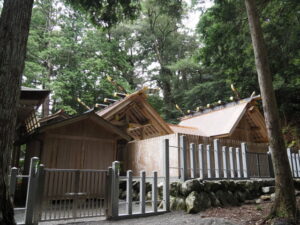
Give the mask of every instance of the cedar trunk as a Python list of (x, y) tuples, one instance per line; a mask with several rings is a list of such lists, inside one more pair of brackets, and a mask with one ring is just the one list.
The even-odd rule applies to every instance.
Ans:
[(273, 89), (272, 80), (267, 54), (267, 50), (265, 45), (257, 11), (255, 0), (245, 0), (246, 7), (254, 52), (255, 56), (255, 60), (261, 94), (262, 98), (265, 120), (267, 128), (269, 141), (272, 152), (272, 158), (275, 175), (276, 195), (274, 204), (271, 212), (271, 216), (288, 218), (294, 220), (296, 215), (296, 203), (294, 186), (293, 181), (283, 137), (281, 130), (280, 120), (278, 110), (275, 94)]
[(33, 4), (33, 0), (5, 0), (3, 6), (2, 13), (0, 19), (0, 107), (0, 187), (0, 225), (15, 224), (13, 210), (8, 191), (8, 172), (11, 155), (13, 147), (14, 134), (17, 115), (17, 106), (20, 93), (21, 77), (24, 67), (24, 63), (26, 52), (26, 46), (28, 37), (31, 14)]

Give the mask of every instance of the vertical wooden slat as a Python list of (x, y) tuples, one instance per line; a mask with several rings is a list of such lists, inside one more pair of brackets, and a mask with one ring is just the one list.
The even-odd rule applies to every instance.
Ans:
[(296, 177), (297, 177), (297, 169), (296, 164), (295, 153), (292, 153), (292, 157), (293, 167), (293, 176)]
[(192, 143), (190, 145), (190, 157), (191, 173), (191, 178), (196, 178), (196, 158), (195, 149), (195, 145), (196, 144)]
[(297, 167), (298, 171), (297, 170), (298, 174), (298, 179), (300, 176), (300, 154), (299, 153), (295, 155), (297, 156), (296, 159), (297, 163)]
[[(114, 172), (112, 167), (109, 167), (108, 170), (107, 177), (106, 194), (105, 192), (106, 200), (106, 209), (107, 207), (106, 218), (108, 219), (113, 218), (113, 196), (114, 198), (113, 193), (113, 183), (114, 185), (113, 178), (113, 174)], [(101, 206), (101, 201), (100, 204)]]
[(113, 205), (112, 212), (112, 216), (113, 218), (117, 218), (119, 214), (119, 173), (120, 163), (118, 161), (114, 161), (113, 164), (113, 198), (112, 207)]
[(229, 147), (229, 152), (230, 166), (230, 170), (231, 178), (234, 178), (235, 177), (234, 168), (233, 153), (233, 147)]
[(226, 146), (223, 146), (222, 149), (223, 166), (223, 177), (226, 178), (227, 178), (227, 165), (226, 158), (227, 160), (226, 156), (227, 148)]
[(126, 194), (127, 210), (126, 210), (128, 215), (132, 215), (132, 195), (133, 191), (132, 186), (132, 172), (133, 171), (129, 170), (127, 172), (127, 181)]
[(186, 151), (186, 136), (182, 135), (180, 137), (180, 158), (181, 174), (181, 179), (184, 183), (185, 180), (187, 180), (187, 168)]
[(241, 178), (241, 174), (240, 159), (240, 148), (236, 148), (236, 159), (237, 173), (237, 177), (240, 178)]
[(165, 211), (169, 211), (170, 209), (170, 203), (169, 186), (170, 179), (169, 166), (169, 139), (165, 139), (163, 143), (163, 147), (164, 151), (163, 153), (164, 163), (164, 174), (165, 180), (164, 184), (163, 195), (164, 201), (163, 208)]
[(145, 171), (140, 171), (140, 213), (143, 214), (145, 213), (145, 173), (146, 175)]
[(291, 153), (291, 149), (289, 148), (287, 148), (287, 153), (290, 167), (292, 173), (293, 175), (293, 167)]
[(243, 176), (244, 178), (248, 178), (248, 170), (247, 161), (247, 157), (246, 159), (247, 155), (246, 154), (248, 150), (247, 147), (247, 145), (244, 141), (241, 145), (242, 155), (242, 160), (243, 172)]
[(211, 173), (210, 158), (210, 145), (207, 145), (206, 148), (207, 164), (207, 174), (208, 178), (211, 178)]
[(219, 148), (220, 150), (219, 144), (219, 140), (217, 139), (216, 138), (213, 142), (214, 150), (214, 154), (215, 170), (215, 178), (220, 178), (220, 173), (219, 168), (220, 170), (219, 155)]
[(157, 171), (153, 171), (153, 176), (152, 191), (152, 206), (153, 212), (157, 212)]
[(204, 177), (204, 168), (203, 155), (204, 149), (203, 144), (199, 144), (198, 147), (198, 157), (199, 165), (198, 163), (199, 167), (199, 176), (202, 180)]

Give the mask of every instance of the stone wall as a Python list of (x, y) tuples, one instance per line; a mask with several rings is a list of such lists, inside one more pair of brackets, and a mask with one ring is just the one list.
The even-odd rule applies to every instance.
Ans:
[[(275, 189), (274, 187), (275, 183), (274, 179), (237, 180), (222, 180), (214, 181), (195, 179), (194, 179), (183, 182), (171, 182), (170, 187), (170, 206), (171, 210), (184, 210), (190, 213), (197, 213), (211, 207), (216, 207), (237, 206), (248, 203), (259, 203), (268, 200), (272, 200), (275, 196)], [(135, 181), (133, 184), (133, 201), (139, 201), (139, 182)], [(126, 199), (126, 182), (120, 182), (120, 199)], [(151, 200), (151, 184), (146, 182), (146, 200)], [(159, 184), (158, 189), (158, 199), (162, 201), (162, 184)], [(296, 190), (300, 190), (300, 178), (294, 181)], [(158, 201), (160, 207), (162, 206), (162, 202)]]

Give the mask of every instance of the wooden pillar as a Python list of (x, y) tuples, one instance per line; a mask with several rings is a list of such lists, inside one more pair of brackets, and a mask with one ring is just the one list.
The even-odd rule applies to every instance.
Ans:
[(290, 167), (292, 174), (293, 176), (293, 167), (291, 153), (291, 149), (289, 148), (287, 148), (287, 153)]
[(237, 177), (240, 178), (241, 178), (241, 174), (240, 159), (240, 148), (236, 148), (236, 158), (237, 172)]
[(113, 173), (113, 185), (112, 189), (113, 193), (112, 204), (112, 218), (117, 218), (119, 214), (119, 173), (120, 163), (118, 161), (114, 161), (112, 165)]
[(215, 178), (220, 178), (220, 173), (219, 168), (220, 170), (219, 155), (219, 151), (220, 147), (219, 140), (217, 139), (215, 139), (213, 143), (214, 143), (214, 154), (215, 170)]
[(38, 162), (39, 159), (37, 157), (33, 157), (32, 159), (31, 157), (30, 163), (29, 176), (27, 193), (26, 202), (25, 219), (25, 223), (26, 225), (30, 225), (33, 224), (34, 206), (35, 202), (37, 182), (36, 175), (36, 166)]
[(296, 177), (297, 177), (297, 169), (296, 164), (295, 153), (292, 153), (292, 157), (293, 169), (293, 176)]
[(152, 191), (152, 208), (153, 212), (155, 212), (156, 214), (157, 210), (157, 192), (158, 194), (157, 189), (157, 171), (153, 171), (153, 176)]
[(234, 168), (233, 153), (233, 147), (229, 147), (229, 152), (230, 166), (230, 170), (231, 178), (234, 178), (235, 177)]
[(187, 168), (186, 151), (186, 136), (182, 136), (184, 135), (180, 136), (180, 158), (181, 174), (181, 181), (183, 181), (183, 183), (186, 179), (187, 181)]
[(34, 217), (33, 223), (37, 225), (40, 220), (42, 215), (42, 211), (41, 207), (43, 202), (43, 196), (45, 180), (45, 174), (44, 165), (42, 164), (38, 166), (37, 179), (38, 179), (37, 184), (36, 194), (37, 196), (35, 200)]
[(226, 178), (227, 178), (227, 161), (226, 157), (227, 147), (225, 146), (223, 146), (222, 149), (223, 166), (223, 177)]
[(208, 178), (211, 178), (211, 173), (210, 158), (210, 145), (208, 145), (206, 146), (207, 158), (207, 168)]
[(18, 169), (16, 167), (12, 167), (14, 168), (11, 168), (11, 173), (9, 187), (9, 193), (12, 199), (14, 199), (16, 184)]
[(196, 178), (196, 162), (195, 145), (196, 144), (192, 143), (190, 145), (190, 157), (191, 173), (191, 178)]
[(145, 171), (140, 171), (140, 213), (143, 214), (145, 213), (145, 186), (146, 176), (144, 175), (146, 175)]
[(203, 144), (199, 144), (198, 149), (198, 153), (199, 169), (199, 176), (202, 180), (204, 177), (204, 167), (203, 156), (204, 148)]
[(275, 177), (274, 172), (274, 170), (272, 160), (272, 151), (270, 147), (270, 145), (268, 149), (269, 149), (269, 150), (267, 154), (268, 154), (268, 158), (269, 170), (270, 177), (274, 178)]
[(248, 149), (247, 144), (243, 142), (241, 145), (242, 155), (242, 162), (243, 172), (243, 176), (244, 178), (248, 178), (249, 177), (248, 174), (247, 156), (247, 153)]
[(132, 192), (133, 194), (132, 187), (132, 171), (130, 170), (128, 170), (127, 173), (126, 195), (127, 209), (127, 211), (126, 209), (128, 215), (132, 215)]
[(164, 210), (166, 211), (170, 211), (170, 203), (169, 186), (170, 181), (169, 168), (169, 139), (165, 139), (164, 142), (164, 166), (164, 175), (165, 179), (163, 192), (164, 206)]

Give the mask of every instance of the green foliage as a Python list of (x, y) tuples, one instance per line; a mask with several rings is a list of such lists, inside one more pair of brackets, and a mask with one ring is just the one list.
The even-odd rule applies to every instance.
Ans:
[[(182, 114), (174, 107), (177, 103), (184, 111), (216, 102), (219, 100), (226, 101), (233, 95), (229, 87), (233, 83), (242, 97), (249, 97), (253, 91), (259, 92), (251, 40), (243, 1), (228, 0), (216, 1), (213, 7), (203, 12), (195, 33), (186, 29), (181, 20), (186, 16), (187, 8), (184, 0), (149, 0), (139, 1), (121, 0), (117, 1), (83, 0), (66, 1), (76, 9), (75, 11), (60, 0), (36, 0), (33, 12), (28, 48), (26, 65), (23, 83), (27, 86), (48, 88), (52, 90), (51, 101), (52, 110), (64, 109), (72, 115), (87, 110), (76, 101), (78, 97), (90, 107), (97, 103), (101, 103), (104, 97), (111, 97), (116, 88), (104, 78), (108, 75), (112, 77), (130, 93), (143, 86), (159, 86), (163, 93), (149, 97), (149, 101), (168, 122), (175, 122)], [(280, 0), (257, 2), (267, 45), (275, 90), (287, 136), (287, 144), (298, 145), (292, 142), (299, 134), (299, 121), (300, 65), (300, 29), (299, 18), (300, 4), (295, 0), (280, 1)], [(128, 22), (127, 18), (137, 18)]]
[(117, 23), (128, 18), (133, 19), (137, 17), (140, 7), (140, 1), (136, 0), (118, 0), (114, 1), (106, 0), (65, 0), (72, 6), (82, 12), (87, 14), (90, 20), (96, 25), (102, 27), (108, 27), (108, 28)]

